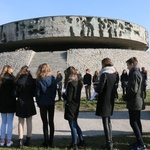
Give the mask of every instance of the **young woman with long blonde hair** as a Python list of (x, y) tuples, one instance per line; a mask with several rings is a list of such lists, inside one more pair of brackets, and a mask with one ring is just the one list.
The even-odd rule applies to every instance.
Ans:
[[(54, 115), (55, 103), (56, 91), (57, 85), (56, 87), (56, 82), (55, 78), (52, 73), (52, 69), (50, 67), (47, 63), (40, 64), (37, 70), (36, 91), (36, 101), (38, 106), (40, 110), (40, 113), (41, 119), (43, 123), (43, 127), (44, 141), (41, 146), (48, 148), (53, 146), (54, 130)], [(48, 126), (49, 124), (50, 132), (50, 137), (48, 133)], [(47, 117), (48, 115), (48, 119)]]
[[(4, 146), (6, 144), (7, 147), (10, 147), (13, 143), (13, 141), (11, 141), (12, 137), (13, 126), (13, 122), (14, 114), (16, 110), (15, 111), (16, 102), (14, 94), (14, 79), (13, 70), (10, 65), (5, 65), (2, 70), (2, 71), (0, 75), (0, 111), (2, 120), (1, 129), (1, 135), (0, 146)], [(5, 140), (5, 136), (7, 133), (6, 142)]]

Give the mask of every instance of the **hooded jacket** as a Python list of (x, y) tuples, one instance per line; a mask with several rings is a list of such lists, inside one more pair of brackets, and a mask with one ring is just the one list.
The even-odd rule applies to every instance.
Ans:
[(42, 106), (45, 105), (53, 105), (55, 102), (56, 92), (57, 84), (56, 86), (56, 81), (54, 76), (48, 76), (42, 79), (37, 80), (36, 91), (36, 101), (39, 107), (42, 105)]

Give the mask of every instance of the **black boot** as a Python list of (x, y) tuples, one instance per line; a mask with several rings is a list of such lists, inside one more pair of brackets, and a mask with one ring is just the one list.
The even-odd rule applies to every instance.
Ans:
[(19, 143), (18, 146), (21, 150), (23, 147), (23, 140), (21, 139), (19, 139)]
[(77, 144), (74, 144), (73, 146), (73, 150), (78, 150), (78, 148)]
[(114, 142), (110, 141), (105, 145), (107, 146), (107, 150), (113, 150), (113, 143)]
[(85, 142), (86, 141), (82, 140), (78, 143), (78, 147), (81, 148), (85, 147)]
[(31, 138), (30, 137), (26, 137), (26, 141), (24, 142), (24, 146), (30, 146), (31, 142)]

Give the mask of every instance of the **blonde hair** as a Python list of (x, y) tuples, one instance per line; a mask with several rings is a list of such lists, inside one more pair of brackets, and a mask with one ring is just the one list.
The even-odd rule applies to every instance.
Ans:
[(0, 84), (2, 84), (2, 79), (5, 73), (7, 73), (9, 68), (10, 68), (12, 67), (8, 65), (4, 65), (0, 75)]
[(52, 75), (52, 70), (50, 66), (46, 63), (44, 63), (40, 65), (39, 66), (36, 73), (37, 79), (42, 79), (48, 76)]

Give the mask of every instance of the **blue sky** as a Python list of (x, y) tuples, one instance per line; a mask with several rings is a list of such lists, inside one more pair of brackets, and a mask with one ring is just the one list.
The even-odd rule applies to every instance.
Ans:
[(146, 28), (150, 35), (150, 0), (41, 0), (43, 1), (37, 0), (2, 0), (0, 3), (0, 25), (11, 22), (19, 20), (29, 19), (32, 18), (50, 16), (71, 15), (91, 16), (104, 17), (115, 19), (125, 20), (126, 21), (135, 23), (140, 25)]

